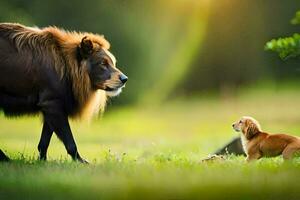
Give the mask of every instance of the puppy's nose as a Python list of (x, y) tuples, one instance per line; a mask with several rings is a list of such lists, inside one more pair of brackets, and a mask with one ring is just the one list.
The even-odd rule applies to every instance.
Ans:
[(120, 81), (123, 83), (123, 84), (127, 82), (128, 78), (126, 75), (122, 74), (119, 76)]
[(232, 127), (234, 127), (234, 124), (232, 124)]

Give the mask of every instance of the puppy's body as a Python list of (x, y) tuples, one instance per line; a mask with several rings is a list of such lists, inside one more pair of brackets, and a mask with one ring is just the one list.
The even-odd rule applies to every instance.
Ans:
[(238, 123), (233, 124), (233, 128), (237, 131), (243, 132), (241, 138), (244, 150), (247, 155), (247, 160), (251, 160), (258, 159), (262, 157), (273, 157), (277, 156), (282, 155), (284, 159), (291, 159), (296, 153), (300, 153), (300, 138), (293, 136), (285, 134), (269, 134), (265, 132), (261, 131), (260, 126), (256, 120), (250, 117), (243, 117)]

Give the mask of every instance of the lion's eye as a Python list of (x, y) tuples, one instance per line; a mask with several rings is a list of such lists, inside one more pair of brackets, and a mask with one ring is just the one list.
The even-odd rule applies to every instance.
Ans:
[(101, 65), (105, 66), (109, 63), (105, 60), (102, 60), (100, 64)]

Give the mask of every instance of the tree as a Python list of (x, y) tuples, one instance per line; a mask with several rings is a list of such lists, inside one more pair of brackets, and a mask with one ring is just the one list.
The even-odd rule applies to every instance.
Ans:
[[(265, 48), (267, 50), (273, 51), (277, 53), (278, 53), (279, 57), (284, 60), (295, 57), (299, 57), (300, 55), (300, 34), (296, 33), (291, 36), (275, 39), (273, 39), (270, 41), (266, 43)], [(295, 17), (291, 20), (291, 24), (296, 25), (300, 25), (300, 9), (298, 12), (297, 10)]]

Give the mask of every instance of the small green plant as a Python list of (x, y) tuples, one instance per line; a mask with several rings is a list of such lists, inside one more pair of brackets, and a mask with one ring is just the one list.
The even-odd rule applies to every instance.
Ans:
[(298, 11), (297, 11), (295, 16), (291, 21), (292, 24), (296, 25), (300, 24), (300, 10)]
[[(267, 50), (273, 51), (277, 53), (278, 53), (279, 57), (284, 60), (291, 58), (300, 56), (300, 34), (296, 33), (291, 36), (275, 39), (273, 39), (270, 41), (266, 43), (265, 48)], [(297, 11), (295, 17), (291, 20), (291, 24), (295, 25), (299, 25), (300, 23), (300, 11)]]

